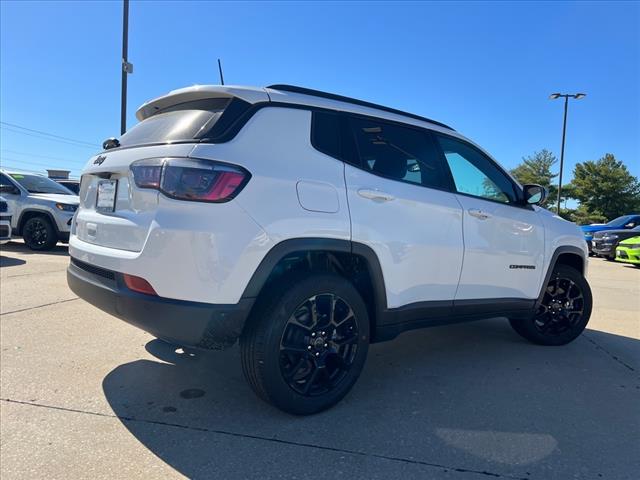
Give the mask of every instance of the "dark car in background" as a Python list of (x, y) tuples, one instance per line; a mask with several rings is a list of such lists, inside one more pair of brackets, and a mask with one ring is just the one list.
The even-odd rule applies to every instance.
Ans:
[(620, 242), (626, 239), (640, 235), (640, 225), (630, 229), (606, 230), (597, 232), (593, 235), (592, 246), (592, 252), (611, 261), (615, 260), (616, 254), (616, 248)]
[(592, 253), (593, 239), (595, 232), (617, 230), (628, 230), (640, 225), (640, 214), (629, 214), (617, 218), (605, 224), (597, 224), (585, 225), (580, 227), (584, 233), (584, 237), (589, 249), (589, 253)]
[(79, 195), (80, 182), (79, 180), (69, 179), (61, 179), (59, 180), (54, 180), (58, 183), (64, 186), (68, 189), (72, 191), (75, 195)]

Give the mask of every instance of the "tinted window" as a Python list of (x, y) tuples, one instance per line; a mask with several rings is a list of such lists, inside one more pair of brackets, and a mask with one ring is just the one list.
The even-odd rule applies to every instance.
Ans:
[(437, 136), (452, 175), (456, 189), (458, 192), (499, 202), (510, 203), (516, 202), (517, 198), (514, 186), (508, 177), (496, 167), (492, 161), (478, 150), (463, 142), (447, 137)]
[(340, 135), (341, 119), (339, 115), (325, 112), (313, 112), (311, 139), (314, 148), (328, 155), (338, 159), (342, 158), (340, 147)]
[(79, 182), (57, 182), (59, 183), (77, 195), (79, 192), (80, 185)]
[(211, 130), (213, 126), (220, 117), (229, 103), (229, 99), (217, 98), (184, 103), (167, 108), (140, 122), (120, 137), (120, 146), (130, 146), (151, 143), (164, 143), (176, 141), (192, 140), (201, 137)]
[(73, 193), (65, 187), (46, 177), (38, 175), (22, 174), (16, 174), (9, 174), (15, 180), (30, 193), (61, 194), (68, 195), (72, 195)]
[[(607, 226), (611, 227), (620, 228), (624, 228), (624, 226), (629, 224), (634, 226), (638, 224), (640, 217), (632, 215), (627, 215), (625, 216), (619, 217), (607, 223)], [(627, 228), (632, 228), (631, 226)]]
[(382, 176), (435, 188), (448, 188), (439, 158), (439, 154), (434, 147), (428, 134), (419, 130), (379, 121), (356, 118), (350, 120), (362, 168)]

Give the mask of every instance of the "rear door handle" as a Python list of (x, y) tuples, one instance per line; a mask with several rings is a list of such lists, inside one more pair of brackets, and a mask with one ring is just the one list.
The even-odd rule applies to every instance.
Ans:
[(368, 189), (358, 189), (358, 193), (361, 197), (377, 201), (389, 201), (394, 200), (395, 197), (387, 193), (378, 190)]
[(477, 218), (481, 220), (485, 220), (491, 217), (491, 215), (479, 209), (468, 209), (468, 213), (472, 216)]

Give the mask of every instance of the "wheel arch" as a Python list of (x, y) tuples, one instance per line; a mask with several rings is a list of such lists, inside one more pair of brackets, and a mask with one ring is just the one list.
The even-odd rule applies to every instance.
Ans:
[(554, 252), (552, 256), (540, 289), (539, 296), (536, 303), (536, 308), (542, 300), (546, 287), (557, 265), (564, 265), (569, 266), (577, 270), (584, 275), (587, 261), (583, 250), (575, 246), (559, 246)]
[(368, 310), (370, 323), (371, 341), (375, 341), (376, 328), (386, 308), (386, 290), (381, 267), (377, 256), (371, 248), (361, 243), (338, 239), (316, 238), (298, 238), (285, 240), (275, 245), (265, 256), (252, 276), (241, 298), (258, 298), (262, 292), (287, 275), (301, 269), (311, 272), (337, 273), (351, 282), (363, 298)]
[(32, 208), (29, 208), (22, 211), (19, 218), (17, 225), (17, 234), (22, 236), (22, 231), (25, 223), (31, 218), (38, 216), (44, 216), (48, 218), (52, 225), (57, 235), (60, 233), (55, 219), (51, 213), (45, 210), (41, 210)]

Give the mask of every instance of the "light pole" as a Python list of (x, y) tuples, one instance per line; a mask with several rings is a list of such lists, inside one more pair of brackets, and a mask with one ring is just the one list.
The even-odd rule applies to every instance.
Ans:
[(560, 98), (564, 98), (564, 113), (563, 126), (561, 150), (560, 168), (557, 201), (557, 214), (560, 215), (561, 201), (562, 178), (563, 174), (564, 153), (566, 133), (566, 128), (568, 104), (568, 98), (580, 99), (583, 98), (587, 95), (584, 93), (569, 94), (553, 93), (548, 97), (552, 100)]
[(127, 75), (133, 73), (133, 65), (128, 62), (128, 29), (129, 7), (129, 0), (123, 0), (123, 19), (122, 42), (121, 87), (121, 135), (126, 132), (126, 116), (127, 94)]

